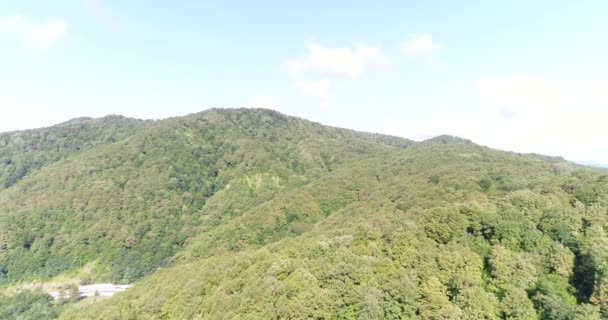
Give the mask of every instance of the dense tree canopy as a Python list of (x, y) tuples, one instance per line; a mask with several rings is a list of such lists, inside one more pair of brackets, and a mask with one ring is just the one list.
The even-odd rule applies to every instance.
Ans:
[[(0, 135), (2, 159), (31, 159), (4, 161), (0, 177), (13, 177), (0, 193), (0, 281), (6, 289), (28, 281), (49, 279), (67, 273), (82, 275), (84, 267), (87, 282), (135, 283), (134, 287), (115, 297), (94, 303), (46, 304), (49, 314), (65, 319), (541, 319), (608, 319), (608, 173), (574, 165), (561, 159), (496, 151), (458, 138), (444, 136), (417, 143), (405, 139), (332, 128), (265, 110), (213, 110), (184, 117), (151, 122), (119, 118), (75, 121), (51, 128)], [(15, 146), (32, 144), (23, 135), (38, 136), (50, 131), (54, 135), (33, 149)], [(23, 174), (14, 175), (17, 161), (27, 167)], [(3, 303), (2, 308), (10, 311), (13, 303)]]

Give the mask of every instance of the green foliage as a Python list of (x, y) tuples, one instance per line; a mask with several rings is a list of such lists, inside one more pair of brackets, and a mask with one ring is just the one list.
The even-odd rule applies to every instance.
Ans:
[(549, 274), (540, 279), (534, 291), (532, 298), (536, 305), (536, 307), (543, 319), (562, 320), (567, 320), (571, 318), (576, 307), (576, 299), (571, 293), (571, 288), (568, 282), (568, 278), (563, 277), (555, 274)]
[(72, 120), (53, 127), (35, 130), (4, 133), (0, 133), (0, 190), (10, 187), (29, 174), (45, 166), (85, 150), (105, 144), (110, 144), (128, 137), (137, 131), (142, 129), (148, 124), (143, 121), (116, 116), (109, 116), (99, 119), (80, 118)]
[[(608, 218), (608, 182), (604, 173), (571, 165), (561, 159), (501, 152), (479, 146), (467, 140), (444, 136), (420, 142), (327, 127), (266, 110), (214, 110), (185, 117), (142, 123), (127, 136), (43, 162), (0, 194), (0, 281), (6, 285), (75, 271), (93, 261), (97, 267), (81, 282), (136, 282), (134, 287), (114, 297), (91, 304), (69, 304), (63, 307), (60, 319), (520, 319), (599, 319), (608, 312)], [(80, 129), (86, 131), (91, 120), (86, 120)]]
[(58, 317), (61, 311), (61, 305), (54, 302), (50, 296), (40, 292), (22, 291), (14, 295), (0, 295), (0, 319), (28, 320), (51, 319)]

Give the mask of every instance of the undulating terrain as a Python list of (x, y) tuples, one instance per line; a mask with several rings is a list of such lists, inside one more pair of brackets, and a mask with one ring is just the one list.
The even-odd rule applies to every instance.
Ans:
[[(80, 118), (48, 128), (0, 134), (0, 319), (489, 319), (608, 319), (608, 173), (555, 158), (496, 151), (459, 138), (442, 136), (421, 142), (330, 127), (263, 109), (211, 110), (179, 118), (150, 121), (111, 116), (98, 119)], [(134, 284), (131, 288), (109, 299), (51, 299), (45, 287), (60, 282)]]

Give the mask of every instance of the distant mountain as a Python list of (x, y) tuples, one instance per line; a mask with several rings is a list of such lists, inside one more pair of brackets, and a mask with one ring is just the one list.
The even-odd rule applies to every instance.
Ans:
[[(608, 240), (608, 175), (602, 171), (575, 165), (560, 158), (504, 152), (483, 147), (464, 139), (442, 135), (422, 142), (331, 127), (263, 109), (215, 109), (187, 116), (156, 121), (144, 121), (114, 116), (98, 119), (80, 119), (49, 128), (0, 134), (0, 319), (327, 319), (598, 319), (608, 314)], [(64, 278), (79, 282), (135, 284), (112, 298), (80, 302), (68, 299), (54, 301), (32, 283), (44, 282), (61, 283)]]

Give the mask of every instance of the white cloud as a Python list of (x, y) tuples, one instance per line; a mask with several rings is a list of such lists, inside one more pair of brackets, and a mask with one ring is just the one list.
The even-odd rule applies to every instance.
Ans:
[(39, 22), (32, 21), (32, 20), (22, 16), (12, 16), (0, 18), (0, 35), (16, 35), (20, 37), (26, 46), (35, 49), (43, 49), (52, 45), (63, 37), (67, 30), (67, 23), (62, 19), (51, 19)]
[(419, 139), (442, 134), (450, 134), (470, 139), (478, 143), (496, 148), (524, 152), (530, 152), (563, 156), (570, 160), (592, 160), (608, 162), (608, 148), (604, 140), (608, 130), (605, 123), (608, 118), (608, 82), (591, 80), (579, 83), (562, 83), (531, 75), (510, 75), (504, 76), (484, 77), (470, 87), (462, 101), (453, 101), (450, 107), (446, 107), (435, 115), (417, 122), (414, 126), (395, 133), (405, 136)]
[(307, 45), (308, 51), (308, 56), (297, 59), (291, 59), (285, 62), (284, 66), (286, 70), (292, 73), (301, 73), (309, 71), (315, 71), (325, 73), (343, 75), (355, 77), (359, 75), (369, 67), (383, 67), (387, 65), (387, 61), (379, 48), (369, 46), (362, 44), (357, 44), (352, 47), (332, 48), (327, 48), (315, 43), (310, 43)]
[(438, 51), (442, 46), (434, 42), (432, 35), (427, 34), (423, 34), (417, 35), (412, 33), (405, 42), (402, 47), (404, 52), (410, 55), (428, 58)]

